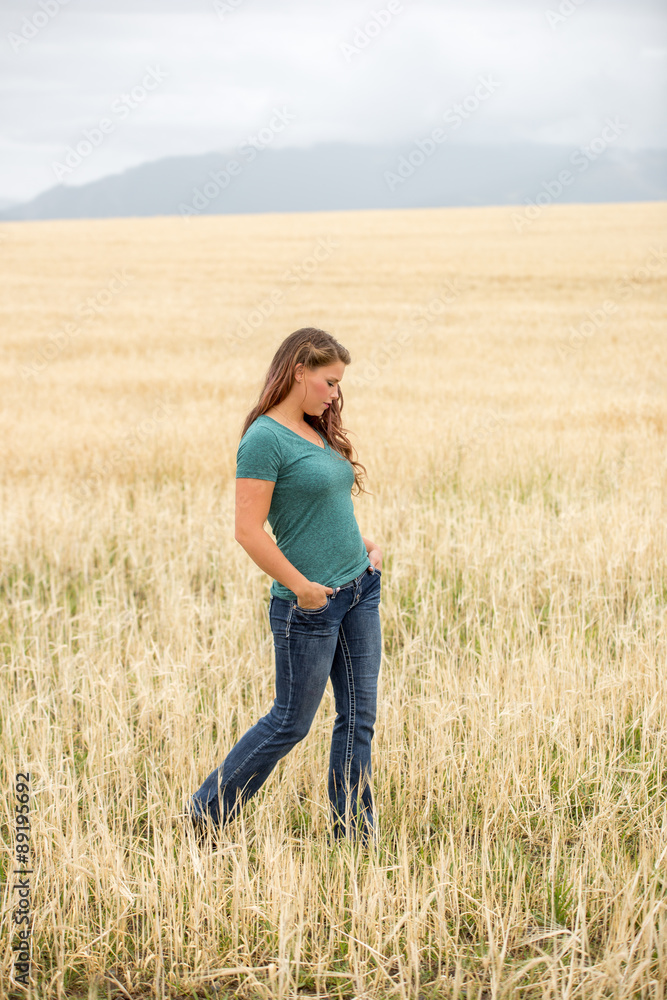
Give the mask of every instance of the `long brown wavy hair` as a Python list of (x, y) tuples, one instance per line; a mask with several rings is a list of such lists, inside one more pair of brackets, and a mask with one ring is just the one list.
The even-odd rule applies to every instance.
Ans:
[[(258, 402), (249, 412), (242, 429), (241, 438), (256, 419), (272, 407), (279, 405), (294, 385), (296, 365), (303, 363), (305, 369), (312, 370), (341, 361), (348, 366), (352, 359), (349, 351), (330, 334), (320, 329), (306, 327), (298, 330), (286, 337), (276, 351), (268, 369)], [(352, 457), (357, 453), (347, 437), (347, 429), (343, 427), (341, 417), (344, 402), (341, 388), (339, 383), (338, 396), (321, 416), (305, 415), (305, 421), (325, 437), (331, 448), (350, 462), (354, 470), (354, 484), (358, 493), (368, 492), (363, 485), (363, 477), (366, 473), (366, 468)]]

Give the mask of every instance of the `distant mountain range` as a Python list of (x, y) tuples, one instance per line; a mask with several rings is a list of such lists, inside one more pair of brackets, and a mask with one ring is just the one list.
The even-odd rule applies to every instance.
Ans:
[(11, 204), (0, 212), (0, 220), (93, 218), (428, 207), (581, 203), (660, 201), (667, 199), (667, 149), (630, 150), (610, 145), (597, 152), (543, 144), (471, 145), (455, 144), (430, 147), (428, 139), (399, 147), (325, 143), (306, 148), (260, 149), (246, 146), (236, 151), (162, 158), (80, 186), (59, 184), (23, 204)]

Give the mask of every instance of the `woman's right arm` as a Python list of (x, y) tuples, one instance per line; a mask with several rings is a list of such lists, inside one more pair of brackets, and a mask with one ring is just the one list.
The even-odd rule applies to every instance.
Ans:
[(310, 581), (292, 565), (263, 527), (268, 517), (275, 481), (246, 478), (236, 478), (235, 538), (257, 565), (270, 576), (298, 596), (308, 590)]

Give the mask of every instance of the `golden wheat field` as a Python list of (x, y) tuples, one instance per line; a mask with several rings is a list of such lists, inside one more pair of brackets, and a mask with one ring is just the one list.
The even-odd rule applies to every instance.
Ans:
[[(551, 205), (530, 219), (512, 207), (13, 223), (1, 224), (2, 308), (0, 651), (3, 883), (0, 967), (2, 994), (34, 997), (449, 998), (662, 999), (667, 989), (667, 345), (667, 203)], [(239, 435), (275, 349), (288, 333), (311, 324), (331, 332), (353, 355), (342, 382), (343, 418), (372, 492), (354, 499), (359, 529), (383, 549), (383, 654), (373, 752), (373, 783), (380, 835), (378, 845), (328, 844), (327, 764), (334, 708), (330, 684), (312, 728), (225, 831), (219, 852), (200, 851), (182, 823), (185, 800), (274, 701), (273, 646), (267, 611), (270, 581), (234, 539), (235, 458)], [(31, 959), (28, 993), (17, 977), (27, 948)]]

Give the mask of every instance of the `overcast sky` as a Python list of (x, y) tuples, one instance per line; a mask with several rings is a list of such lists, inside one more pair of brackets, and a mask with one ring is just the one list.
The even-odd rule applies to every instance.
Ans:
[[(445, 127), (451, 142), (534, 142), (584, 146), (599, 136), (608, 117), (625, 124), (616, 145), (630, 148), (667, 147), (667, 4), (662, 0), (532, 0), (486, 3), (479, 0), (215, 0), (90, 0), (3, 0), (0, 15), (2, 130), (0, 137), (0, 199), (26, 200), (59, 182), (78, 185), (161, 156), (233, 150), (253, 136), (274, 146), (308, 146), (317, 142), (406, 143), (424, 139), (437, 126)], [(84, 140), (86, 131), (98, 142), (67, 174), (57, 170), (68, 149)], [(465, 100), (468, 112), (455, 129), (444, 124), (446, 112)], [(95, 132), (105, 118), (107, 132)]]

